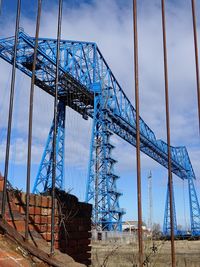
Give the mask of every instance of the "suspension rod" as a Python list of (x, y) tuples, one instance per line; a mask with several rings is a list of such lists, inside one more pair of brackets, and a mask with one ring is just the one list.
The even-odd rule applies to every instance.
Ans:
[(1, 16), (2, 8), (2, 0), (0, 0), (0, 14)]
[(8, 120), (7, 133), (6, 152), (5, 158), (4, 177), (4, 182), (2, 200), (1, 215), (3, 219), (5, 216), (5, 210), (7, 194), (7, 187), (8, 175), (9, 163), (10, 149), (10, 145), (12, 126), (13, 108), (15, 89), (16, 69), (17, 48), (18, 41), (19, 27), (20, 18), (21, 4), (21, 0), (18, 0), (17, 5), (17, 12), (16, 19), (15, 32), (14, 51), (13, 61), (12, 72), (11, 85), (10, 94), (9, 111)]
[(133, 0), (133, 21), (134, 41), (134, 55), (135, 85), (135, 97), (136, 117), (136, 150), (137, 170), (137, 187), (138, 217), (138, 232), (139, 252), (139, 267), (143, 267), (143, 239), (142, 234), (143, 236), (142, 229), (142, 215), (141, 194), (141, 174), (140, 153), (140, 130), (139, 119), (140, 121), (139, 112), (139, 82), (138, 61), (138, 45), (137, 24), (137, 0)]
[(171, 158), (171, 149), (170, 144), (171, 146), (170, 135), (170, 120), (169, 105), (169, 101), (168, 80), (168, 71), (167, 54), (166, 33), (166, 29), (165, 8), (165, 0), (161, 0), (162, 12), (162, 23), (163, 39), (163, 43), (164, 63), (164, 67), (165, 87), (165, 94), (166, 114), (166, 121), (167, 135), (168, 155), (168, 184), (169, 188), (170, 206), (170, 216), (171, 236), (171, 257), (172, 267), (175, 267), (175, 255), (174, 236), (174, 224), (173, 203), (173, 181), (172, 177)]
[(192, 8), (193, 27), (194, 39), (195, 56), (196, 70), (196, 74), (197, 92), (198, 109), (199, 127), (199, 134), (200, 132), (200, 85), (199, 70), (198, 47), (197, 29), (196, 20), (196, 9), (195, 0), (191, 0)]
[(54, 247), (55, 239), (54, 235), (55, 221), (55, 194), (56, 174), (56, 160), (57, 134), (57, 116), (58, 96), (58, 92), (59, 78), (59, 74), (60, 54), (60, 46), (61, 32), (62, 12), (63, 1), (59, 0), (59, 7), (58, 18), (57, 37), (57, 43), (56, 62), (56, 69), (55, 88), (54, 108), (54, 124), (53, 143), (53, 157), (52, 176), (52, 204), (51, 223), (51, 250), (50, 252), (52, 256), (54, 253)]
[(34, 92), (35, 75), (36, 67), (37, 54), (38, 44), (39, 31), (40, 27), (41, 10), (42, 4), (42, 0), (38, 0), (38, 4), (37, 17), (36, 23), (35, 42), (33, 60), (32, 71), (31, 84), (30, 93), (29, 112), (29, 119), (28, 138), (28, 146), (27, 165), (27, 172), (26, 191), (26, 211), (25, 230), (25, 240), (27, 241), (29, 237), (28, 231), (29, 219), (29, 212), (30, 192), (30, 183), (31, 165), (31, 161), (32, 141), (32, 130), (33, 112)]

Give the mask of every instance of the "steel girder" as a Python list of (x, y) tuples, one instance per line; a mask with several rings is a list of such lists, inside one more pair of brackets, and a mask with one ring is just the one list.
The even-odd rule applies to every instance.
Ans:
[[(135, 133), (136, 129), (135, 120), (135, 110), (131, 103), (123, 91), (112, 72), (95, 43), (74, 41), (63, 41), (61, 43), (61, 62), (59, 70), (60, 74), (59, 97), (64, 103), (83, 115), (84, 118), (93, 117), (94, 111), (94, 94), (96, 90), (100, 86), (102, 90), (109, 88), (106, 92), (103, 105), (107, 112), (107, 114), (115, 124), (117, 132), (120, 136), (130, 143), (135, 145)], [(36, 76), (36, 84), (51, 95), (54, 95), (55, 81), (55, 69), (56, 59), (55, 61), (56, 39), (39, 39), (39, 44), (37, 57)], [(167, 144), (161, 140), (157, 140), (153, 132), (140, 117), (140, 132), (143, 143), (141, 150), (165, 167), (167, 167)], [(32, 60), (34, 44), (34, 39), (20, 31), (17, 58), (17, 67), (26, 74), (32, 76)], [(187, 172), (190, 171), (195, 180), (195, 176), (186, 148), (184, 147), (171, 147), (172, 165), (172, 171), (182, 179), (187, 179)], [(14, 37), (9, 38), (0, 39), (0, 56), (8, 62), (12, 64), (12, 53), (14, 42)]]
[[(135, 120), (136, 116), (134, 108), (122, 89), (116, 79), (100, 51), (95, 43), (89, 42), (71, 41), (61, 40), (61, 61), (59, 69), (59, 99), (76, 111), (82, 114), (83, 118), (94, 117), (94, 95), (99, 89), (104, 93), (102, 99), (102, 109), (107, 117), (108, 121), (107, 126), (110, 130), (131, 144), (135, 146), (136, 130)], [(44, 38), (40, 38), (37, 54), (36, 75), (35, 84), (50, 94), (54, 96), (55, 92), (56, 40)], [(140, 117), (141, 152), (142, 151), (162, 165), (167, 168), (167, 144), (161, 140), (157, 140), (153, 132)], [(32, 71), (33, 51), (35, 43), (35, 39), (20, 31), (19, 37), (17, 57), (17, 68), (31, 77)], [(187, 151), (185, 147), (171, 147), (172, 172), (182, 179), (195, 179), (195, 175)], [(0, 39), (0, 57), (12, 64), (14, 37)], [(200, 212), (197, 210), (197, 218), (200, 223)], [(194, 205), (191, 204), (192, 214), (194, 214)], [(197, 205), (199, 205), (196, 197)]]
[[(169, 185), (168, 183), (167, 188), (166, 200), (165, 207), (164, 219), (163, 228), (163, 233), (165, 236), (169, 236), (171, 235), (171, 231), (170, 216), (170, 202), (169, 189)], [(174, 194), (174, 190), (173, 188), (172, 194), (172, 198), (173, 204), (172, 209), (173, 207), (173, 211), (174, 217), (173, 215), (174, 229), (174, 234), (176, 237), (177, 233), (177, 223), (176, 216), (175, 201)]]
[[(93, 56), (92, 54), (94, 49), (93, 44), (61, 41), (61, 56), (59, 72), (59, 79), (58, 96), (64, 103), (83, 115), (86, 115), (86, 108), (88, 113), (91, 113), (90, 109), (93, 107), (93, 94), (89, 87), (88, 75), (83, 74), (83, 68), (87, 65), (89, 69), (89, 63), (87, 64), (83, 61), (83, 57), (85, 58), (87, 53), (87, 59)], [(55, 80), (56, 58), (55, 60), (56, 52), (56, 41), (48, 39), (39, 39), (39, 44), (37, 55), (36, 70), (35, 77), (36, 75), (35, 84), (53, 96), (55, 95)], [(29, 76), (32, 77), (32, 69), (34, 46), (35, 44), (34, 39), (22, 32), (20, 32), (17, 52), (17, 68)], [(12, 64), (13, 49), (14, 41), (13, 37), (0, 40), (0, 56), (8, 62)], [(79, 59), (82, 55), (82, 60)], [(92, 67), (90, 63), (90, 68)]]
[[(54, 126), (54, 122), (52, 122), (52, 123), (44, 151), (36, 178), (32, 192), (35, 193), (44, 192), (51, 188), (52, 186), (52, 178), (53, 156), (53, 138)], [(64, 181), (64, 160), (65, 138), (65, 105), (61, 100), (58, 105), (57, 122), (57, 130), (56, 153), (56, 187), (63, 189)]]
[(115, 230), (122, 231), (122, 215), (124, 214), (124, 210), (120, 209), (119, 200), (121, 193), (117, 190), (116, 181), (119, 177), (115, 174), (114, 170), (114, 166), (116, 162), (112, 156), (112, 152), (114, 148), (110, 141), (112, 134), (108, 127), (106, 118), (105, 113), (102, 109), (102, 94), (100, 93), (95, 96), (94, 114), (92, 134), (91, 142), (90, 155), (89, 167), (88, 174), (88, 179), (86, 193), (86, 202), (91, 202), (94, 204), (93, 208), (93, 212), (92, 219), (94, 227), (99, 230), (106, 230), (110, 231)]

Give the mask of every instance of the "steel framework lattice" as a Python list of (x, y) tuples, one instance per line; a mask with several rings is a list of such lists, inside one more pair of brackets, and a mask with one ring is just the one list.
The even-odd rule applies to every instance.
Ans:
[[(84, 119), (93, 118), (93, 128), (91, 146), (86, 201), (92, 201), (94, 205), (93, 220), (94, 224), (107, 229), (120, 229), (123, 212), (119, 207), (119, 198), (120, 194), (116, 188), (116, 181), (118, 177), (113, 170), (115, 161), (111, 158), (111, 152), (113, 148), (110, 142), (110, 133), (117, 135), (132, 145), (136, 145), (136, 113), (134, 108), (116, 79), (96, 44), (90, 42), (70, 41), (62, 40), (60, 43), (60, 54), (61, 58), (59, 70), (59, 77), (58, 96), (63, 105), (68, 106), (81, 114)], [(193, 180), (196, 179), (187, 151), (185, 147), (171, 147), (171, 160), (172, 172), (182, 179), (188, 179), (189, 190), (191, 230), (194, 235), (200, 235), (200, 212), (199, 205), (194, 186)], [(35, 84), (53, 96), (55, 96), (56, 48), (56, 40), (44, 38), (40, 38), (38, 43)], [(155, 134), (140, 117), (140, 129), (141, 151), (168, 169), (168, 159), (167, 144), (161, 140), (157, 140)], [(17, 68), (26, 74), (31, 77), (32, 75), (33, 52), (35, 44), (35, 39), (20, 31), (18, 40), (17, 61)], [(39, 171), (36, 181), (44, 181), (42, 189), (37, 189), (37, 185), (35, 185), (34, 191), (40, 191), (45, 189), (45, 185), (50, 187), (50, 182), (47, 170), (45, 166), (47, 157), (49, 162), (46, 166), (50, 168), (51, 140), (46, 147), (40, 167), (41, 171), (44, 170), (43, 176)], [(12, 64), (13, 55), (14, 37), (0, 39), (0, 57)], [(57, 171), (57, 186), (62, 187), (63, 180), (64, 148), (63, 150), (59, 167), (62, 169), (62, 175)], [(48, 139), (51, 139), (51, 130)]]
[(199, 214), (200, 208), (196, 192), (194, 185), (194, 182), (192, 178), (190, 176), (188, 179), (189, 201), (190, 208), (191, 222), (191, 232), (193, 236), (199, 236), (200, 234), (200, 225)]
[(101, 102), (102, 97), (100, 91), (95, 98), (94, 112), (93, 125), (90, 155), (88, 178), (87, 190), (86, 195), (86, 203), (91, 201), (94, 203), (93, 214), (94, 221), (97, 229), (109, 230), (117, 230), (121, 231), (122, 216), (124, 213), (123, 209), (120, 209), (119, 202), (119, 198), (121, 194), (117, 189), (116, 184), (116, 180), (120, 177), (115, 174), (114, 170), (114, 166), (116, 161), (112, 156), (112, 152), (114, 148), (110, 141), (112, 134), (108, 127), (108, 122), (105, 113), (102, 109)]
[[(170, 205), (169, 188), (169, 183), (167, 187), (166, 201), (165, 208), (164, 219), (163, 230), (163, 234), (166, 236), (170, 236), (171, 234), (170, 216)], [(177, 233), (177, 225), (176, 214), (175, 203), (174, 192), (174, 188), (172, 192), (173, 206), (173, 211), (174, 217), (173, 215), (174, 225), (174, 234), (176, 237)]]
[[(53, 156), (53, 140), (54, 122), (53, 122), (50, 130), (45, 148), (39, 168), (37, 176), (34, 185), (33, 189), (33, 193), (37, 193), (51, 189), (52, 179)], [(57, 124), (57, 140), (56, 145), (57, 143), (56, 152), (56, 186), (61, 189), (63, 189), (64, 177), (64, 159), (65, 137), (65, 105), (61, 100), (58, 105)]]

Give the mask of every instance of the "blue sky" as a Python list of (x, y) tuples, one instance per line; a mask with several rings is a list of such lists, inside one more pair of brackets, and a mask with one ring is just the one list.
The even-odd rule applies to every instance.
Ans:
[[(197, 118), (195, 72), (190, 1), (184, 0), (180, 1), (166, 1), (167, 15), (167, 29), (169, 72), (170, 103), (172, 142), (173, 146), (186, 145), (188, 150), (198, 179), (196, 183), (199, 199), (199, 179), (200, 175), (199, 164), (199, 142)], [(86, 40), (96, 42), (124, 90), (131, 100), (134, 101), (133, 75), (132, 18), (131, 1), (104, 0), (100, 1), (64, 1), (62, 39)], [(164, 95), (164, 85), (162, 53), (162, 42), (160, 0), (140, 0), (138, 22), (139, 46), (141, 115), (155, 133), (157, 137), (166, 140)], [(65, 183), (66, 189), (70, 189), (82, 200), (84, 199), (89, 151), (91, 121), (86, 122), (77, 114), (67, 109), (66, 128), (66, 164)], [(25, 188), (26, 170), (28, 103), (30, 84), (30, 79), (21, 73), (17, 72), (12, 141), (11, 146), (11, 161), (9, 173), (9, 177), (13, 184), (20, 188)], [(116, 171), (121, 177), (118, 183), (118, 187), (123, 193), (120, 203), (122, 208), (126, 209), (125, 219), (137, 219), (135, 149), (116, 137), (112, 140), (116, 146), (114, 156), (118, 161)], [(38, 88), (35, 91), (33, 139), (33, 159), (31, 180), (33, 184), (53, 116), (53, 99)], [(167, 179), (167, 171), (152, 160), (142, 154), (142, 181), (143, 217), (146, 222), (148, 217), (147, 177), (151, 169), (153, 177), (153, 220), (162, 224), (164, 209)], [(8, 64), (0, 60), (0, 69), (1, 73), (0, 86), (1, 90), (0, 99), (0, 169), (3, 173), (3, 167), (5, 148), (6, 126), (11, 69)], [(50, 1), (44, 0), (41, 24), (41, 37), (56, 37), (57, 1)], [(2, 16), (0, 18), (0, 37), (14, 35), (15, 1), (9, 0), (3, 0)], [(184, 208), (183, 202), (185, 197), (187, 215), (185, 220), (189, 221), (189, 216), (187, 188), (180, 179), (174, 176), (175, 192), (177, 211), (177, 222), (185, 225)], [(35, 27), (35, 21), (36, 1), (22, 1), (22, 14), (20, 26), (30, 35), (34, 35)], [(200, 23), (200, 19), (198, 15), (198, 26)]]

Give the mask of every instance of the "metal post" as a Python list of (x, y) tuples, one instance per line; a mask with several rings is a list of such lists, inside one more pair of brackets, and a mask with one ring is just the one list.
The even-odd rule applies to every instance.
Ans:
[(14, 53), (13, 60), (12, 73), (11, 84), (10, 95), (9, 112), (8, 121), (7, 134), (6, 153), (5, 159), (4, 176), (4, 183), (2, 200), (1, 215), (3, 219), (5, 215), (6, 196), (6, 194), (8, 175), (9, 162), (10, 148), (10, 144), (12, 125), (13, 105), (14, 100), (15, 86), (16, 67), (17, 49), (18, 40), (19, 30), (20, 15), (21, 5), (21, 0), (18, 0), (17, 5), (17, 14), (16, 19), (15, 34)]
[(199, 133), (200, 131), (200, 86), (199, 71), (199, 67), (198, 50), (198, 41), (197, 34), (196, 17), (196, 13), (195, 0), (191, 0), (192, 8), (193, 25), (194, 39), (195, 56), (196, 70), (196, 75), (197, 91), (198, 107), (199, 126)]
[(141, 194), (141, 176), (140, 155), (140, 128), (139, 119), (140, 121), (139, 114), (139, 84), (138, 63), (138, 46), (137, 25), (137, 0), (133, 0), (133, 16), (134, 36), (134, 59), (135, 79), (135, 96), (136, 116), (136, 148), (137, 168), (137, 189), (138, 209), (138, 232), (139, 252), (139, 267), (143, 266), (143, 240), (142, 234), (143, 236), (142, 229), (142, 215)]
[(170, 207), (170, 216), (171, 236), (171, 255), (172, 267), (175, 267), (175, 256), (174, 235), (174, 224), (173, 203), (173, 182), (172, 178), (171, 159), (171, 149), (170, 144), (171, 146), (170, 137), (170, 124), (169, 103), (168, 82), (168, 73), (167, 54), (166, 35), (165, 14), (165, 0), (161, 0), (162, 12), (162, 18), (163, 38), (163, 43), (164, 61), (164, 65), (165, 85), (165, 92), (166, 112), (166, 121), (167, 135), (168, 155), (168, 181), (169, 187)]
[(57, 43), (56, 62), (56, 69), (55, 86), (55, 90), (54, 109), (54, 124), (53, 143), (53, 157), (52, 176), (52, 204), (51, 223), (51, 250), (50, 252), (52, 256), (54, 253), (54, 243), (55, 239), (54, 236), (55, 216), (55, 192), (56, 172), (56, 149), (57, 129), (57, 114), (58, 98), (58, 94), (59, 74), (60, 54), (60, 47), (61, 31), (62, 11), (63, 0), (59, 0), (59, 8), (58, 19), (57, 38)]
[(42, 0), (38, 0), (38, 4), (37, 17), (36, 25), (35, 42), (33, 59), (32, 72), (31, 84), (30, 93), (29, 112), (29, 119), (28, 138), (28, 146), (27, 165), (27, 172), (26, 191), (26, 212), (25, 231), (25, 240), (27, 241), (29, 237), (28, 231), (29, 219), (29, 211), (30, 191), (30, 183), (31, 163), (31, 158), (32, 134), (32, 130), (33, 110), (34, 90), (35, 77), (36, 63), (37, 58), (38, 40), (39, 34), (40, 22), (41, 12)]

